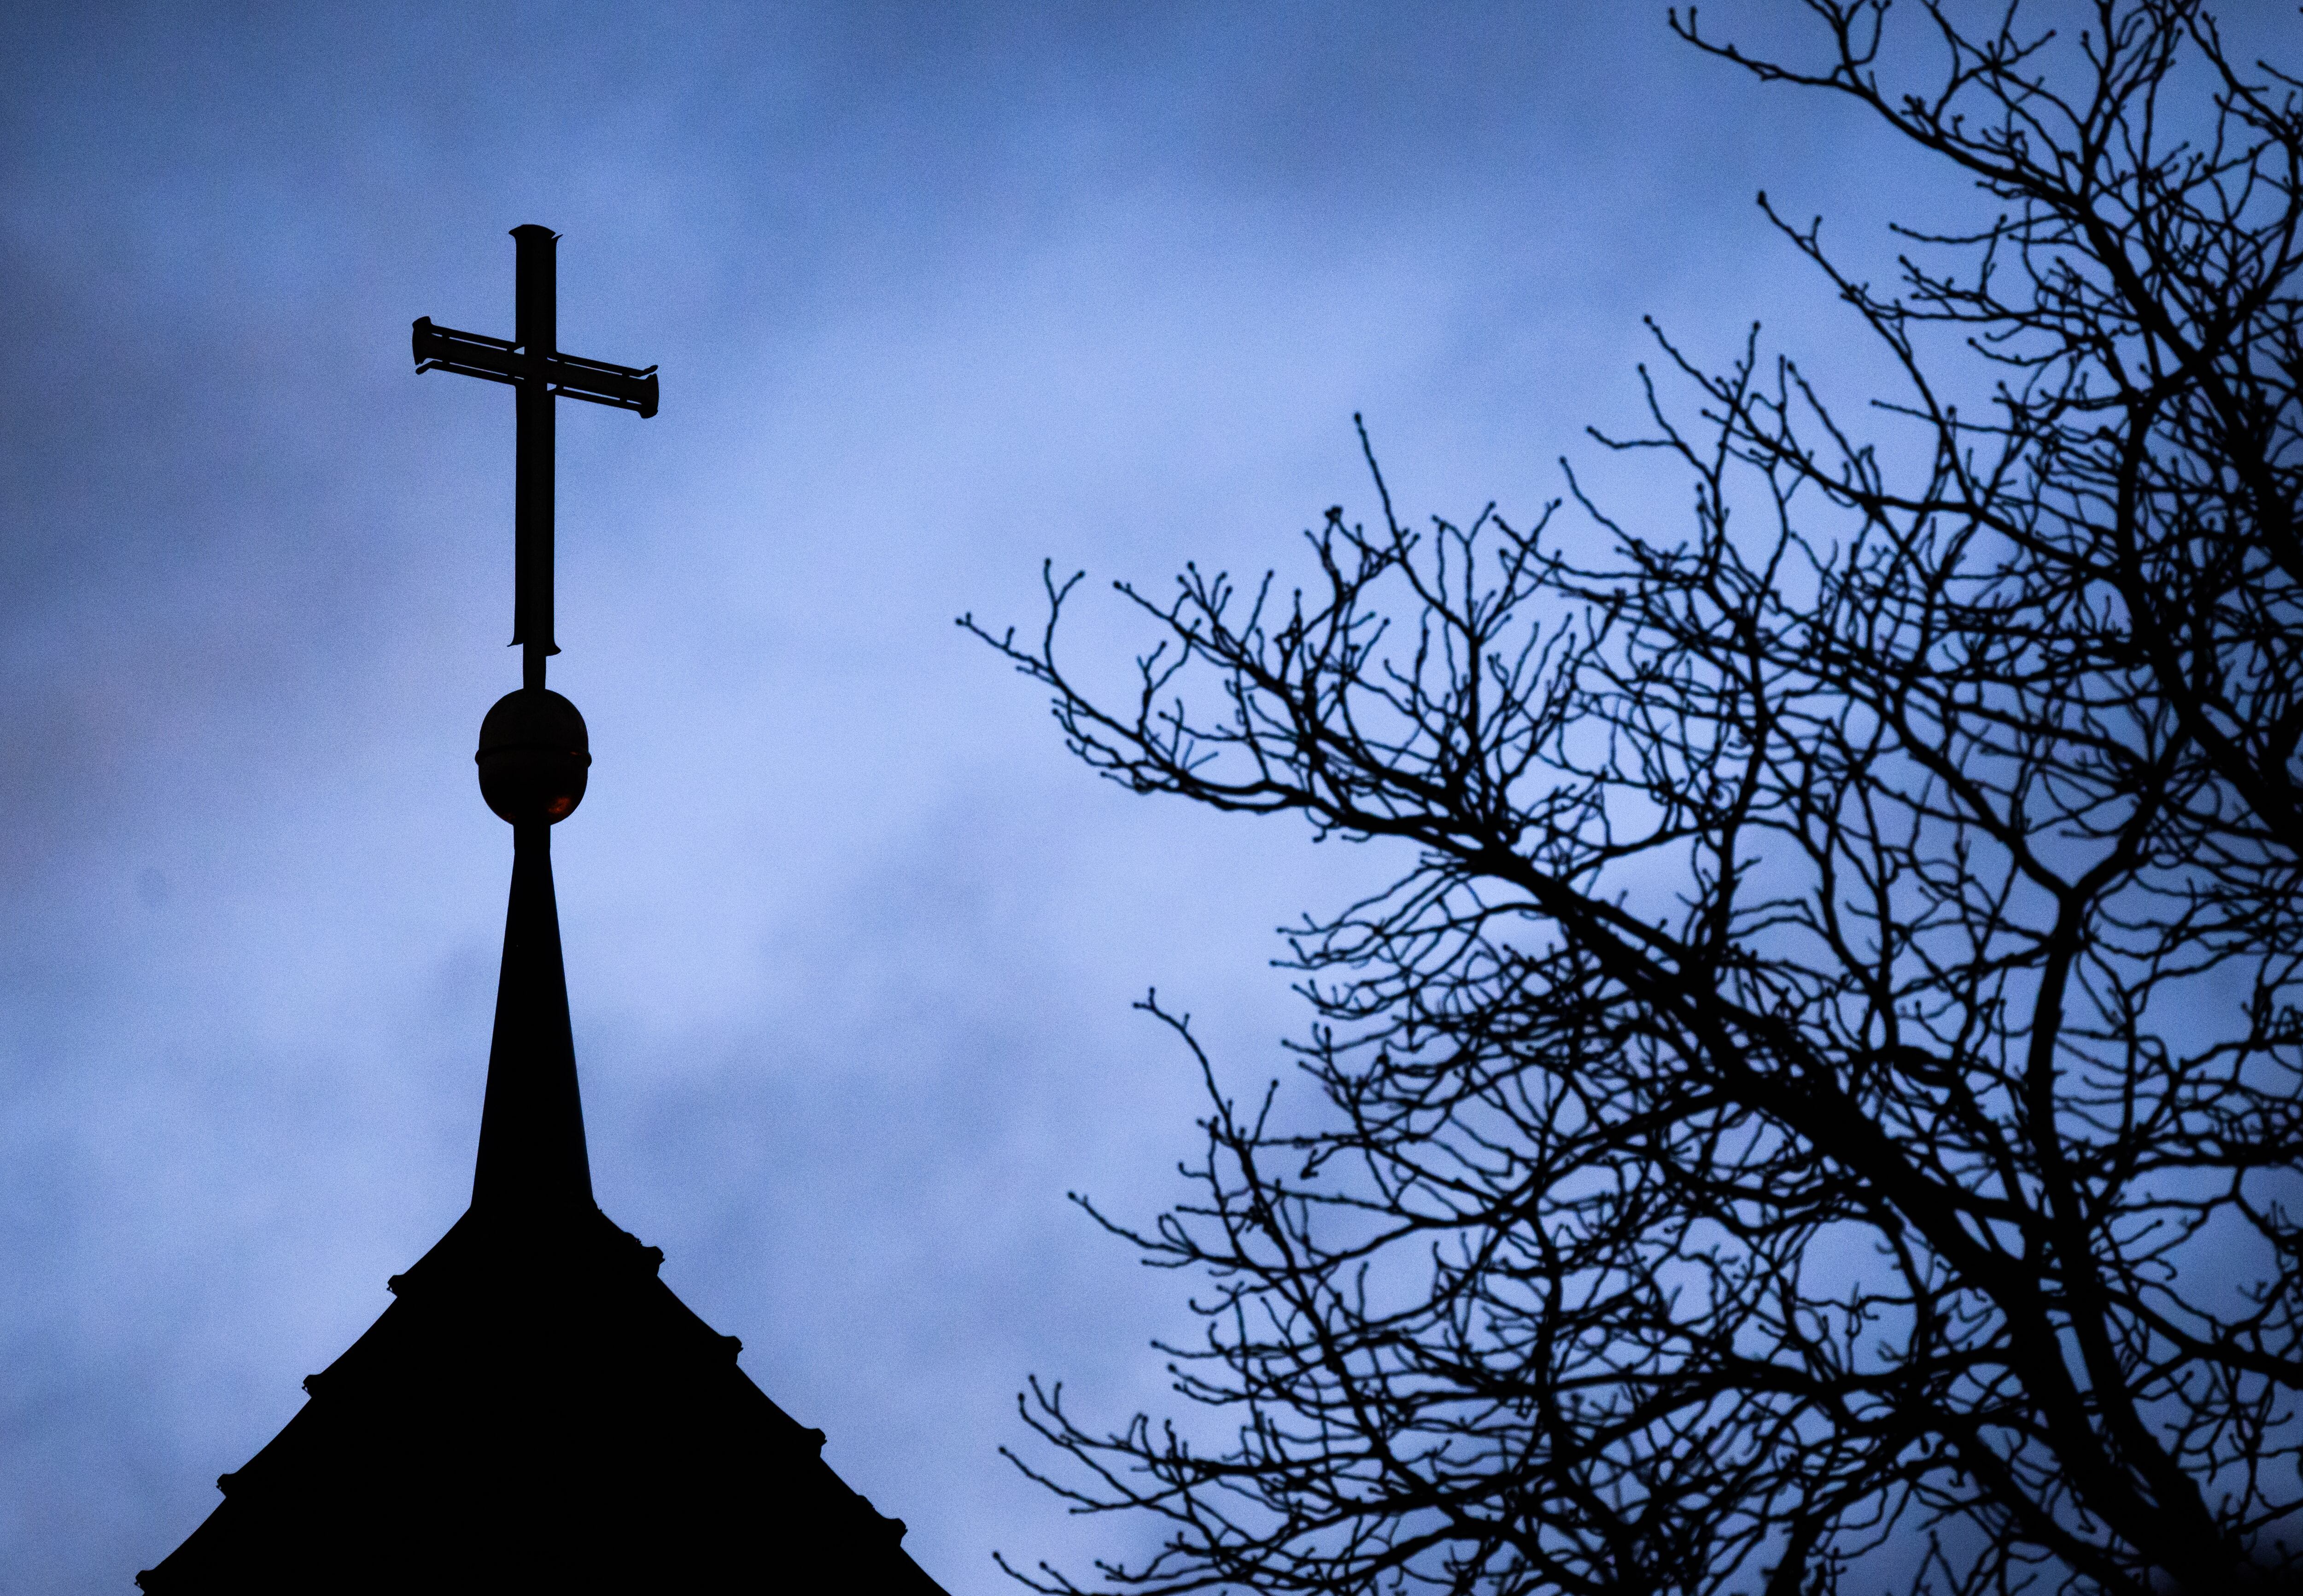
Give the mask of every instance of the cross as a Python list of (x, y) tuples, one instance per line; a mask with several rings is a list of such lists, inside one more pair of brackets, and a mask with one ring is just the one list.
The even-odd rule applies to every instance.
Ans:
[(560, 395), (637, 412), (644, 419), (656, 415), (658, 392), (656, 366), (637, 369), (563, 354), (556, 348), (556, 234), (542, 225), (526, 224), (510, 230), (516, 244), (515, 337), (510, 340), (437, 326), (426, 316), (413, 323), (413, 350), (418, 374), (436, 368), (512, 385), (516, 394), (515, 597), (513, 643), (523, 647), (523, 686), (544, 689), (547, 656), (559, 651), (553, 637), (554, 397)]

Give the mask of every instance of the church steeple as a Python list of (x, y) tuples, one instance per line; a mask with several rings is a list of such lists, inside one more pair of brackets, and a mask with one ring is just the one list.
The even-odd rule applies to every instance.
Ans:
[(738, 1366), (738, 1340), (713, 1331), (656, 1274), (663, 1255), (620, 1230), (596, 1207), (591, 1189), (551, 864), (551, 828), (582, 800), (591, 760), (582, 716), (543, 683), (552, 645), (550, 415), (555, 394), (655, 413), (655, 375), (558, 355), (550, 346), (550, 230), (519, 229), (521, 345), (416, 323), (418, 369), (451, 369), (516, 385), (520, 434), (517, 628), (525, 683), (487, 713), (476, 758), (484, 798), (514, 831), (511, 886), (471, 1207), (419, 1261), (387, 1283), (396, 1300), (339, 1359), (304, 1382), (311, 1400), (242, 1468), (218, 1480), (227, 1499), (138, 1583), (154, 1596), (290, 1596), (291, 1592), (750, 1591), (839, 1591), (862, 1596), (945, 1596), (899, 1546), (905, 1529), (845, 1483), (820, 1457), (825, 1437), (780, 1409)]

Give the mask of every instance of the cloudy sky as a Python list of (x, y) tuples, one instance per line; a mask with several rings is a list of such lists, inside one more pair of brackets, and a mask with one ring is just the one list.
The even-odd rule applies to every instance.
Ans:
[[(664, 1275), (883, 1511), (954, 1596), (1006, 1589), (990, 1552), (1084, 1568), (1136, 1532), (1075, 1519), (999, 1460), (1027, 1374), (1060, 1378), (1089, 1414), (1163, 1403), (1152, 1335), (1186, 1330), (1188, 1281), (1141, 1269), (1065, 1202), (1071, 1189), (1140, 1217), (1173, 1197), (1195, 1109), (1189, 1062), (1128, 1004), (1148, 987), (1194, 1014), (1228, 1078), (1260, 1082), (1296, 1021), (1270, 928), (1377, 877), (1380, 856), (1127, 798), (1067, 763), (1038, 697), (951, 620), (1034, 621), (1041, 560), (1158, 585), (1184, 563), (1258, 571), (1332, 502), (1373, 511), (1350, 419), (1364, 411), (1399, 500), (1413, 514), (1534, 513), (1589, 423), (1632, 424), (1646, 312), (1719, 357), (1751, 322), (1828, 367), (1850, 331), (1751, 205), (1758, 188), (1882, 259), (1895, 205), (1946, 192), (1843, 108), (1761, 88), (1672, 40), (1659, 4), (874, 5), (12, 5), (0, 23), (0, 1590), (121, 1593), (214, 1507), (213, 1480), (268, 1439), (468, 1199), (510, 847), (470, 774), (479, 716), (510, 687), (511, 402), (497, 387), (409, 371), (411, 318), (510, 335), (513, 224), (559, 230), (562, 347), (663, 372), (660, 416), (561, 407), (558, 686), (587, 715), (598, 763), (555, 858), (597, 1194), (612, 1218), (670, 1255)], [(1103, 600), (1085, 607), (1068, 646), (1090, 674), (1124, 668), (1137, 634)], [(1628, 516), (1669, 517), (1684, 486), (1595, 466)], [(1787, 6), (1706, 5), (1707, 28), (1780, 41)]]

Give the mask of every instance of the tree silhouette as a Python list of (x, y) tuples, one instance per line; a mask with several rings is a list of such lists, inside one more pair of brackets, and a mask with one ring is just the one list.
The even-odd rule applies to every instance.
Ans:
[(1374, 896), (1294, 929), (1292, 962), (1316, 1019), (1297, 1049), (1318, 1106), (1235, 1102), (1211, 1069), (1196, 1199), (1142, 1229), (1097, 1215), (1154, 1262), (1201, 1273), (1205, 1342), (1170, 1348), (1178, 1392), (1230, 1436), (1212, 1450), (1144, 1415), (1107, 1431), (1034, 1381), (1024, 1415), (1054, 1449), (1022, 1464), (1084, 1511), (1157, 1516), (1165, 1533), (1149, 1560), (1099, 1566), (1104, 1583), (1135, 1591), (1826, 1592), (1885, 1547), (1914, 1590), (2226, 1592), (2296, 1577), (2303, 1365), (2295, 1198), (2302, 1161), (2303, 535), (2298, 525), (2303, 123), (2292, 76), (2230, 57), (2210, 18), (2181, 0), (2103, 0), (2075, 38), (1921, 12), (1949, 65), (1910, 94), (1883, 80), (1882, 3), (1807, 0), (1830, 46), (1816, 68), (1749, 57), (1674, 14), (1684, 40), (1764, 80), (1848, 97), (1997, 202), (1987, 226), (1907, 230), (1899, 281), (1879, 292), (1834, 266), (1815, 230), (1767, 213), (1901, 370), (1872, 445), (1784, 358), (1706, 368), (1663, 335), (1649, 436), (1600, 441), (1670, 463), (1694, 484), (1692, 527), (1662, 535), (1619, 523), (1568, 476), (1611, 552), (1573, 559), (1549, 522), (1408, 525), (1326, 515), (1309, 592), (1186, 570), (1168, 597), (1120, 588), (1159, 628), (1131, 701), (1100, 700), (1057, 659), (1061, 582), (1036, 640), (977, 631), (1047, 688), (1072, 752), (1131, 789), (1245, 812), (1299, 811), (1320, 835), (1403, 843), (1413, 866)]

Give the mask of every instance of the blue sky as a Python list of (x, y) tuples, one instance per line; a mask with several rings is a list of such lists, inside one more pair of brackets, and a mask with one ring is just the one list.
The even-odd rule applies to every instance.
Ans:
[[(1067, 763), (1037, 695), (950, 623), (1036, 619), (1040, 560), (1159, 585), (1185, 561), (1257, 571), (1333, 502), (1372, 512), (1350, 418), (1361, 410), (1410, 513), (1532, 515), (1588, 423), (1632, 424), (1646, 312), (1722, 357), (1752, 319), (1826, 371), (1862, 372), (1825, 293), (1751, 206), (1759, 187), (1880, 260), (1895, 205), (1948, 192), (1841, 107), (1765, 90), (1669, 38), (1660, 5), (1499, 5), (15, 6), (0, 21), (0, 248), (9, 420), (0, 433), (0, 1590), (120, 1592), (211, 1509), (213, 1482), (270, 1436), (468, 1199), (510, 847), (470, 776), (478, 718), (519, 676), (510, 634), (512, 406), (492, 386), (409, 373), (410, 319), (510, 334), (513, 224), (559, 230), (562, 347), (663, 372), (660, 416), (562, 407), (558, 686), (587, 715), (596, 757), (589, 797), (554, 845), (596, 1191), (612, 1217), (669, 1255), (664, 1274), (883, 1511), (954, 1596), (1002, 1590), (990, 1551), (1079, 1568), (1138, 1531), (1073, 1519), (998, 1459), (1026, 1374), (1061, 1378), (1089, 1413), (1163, 1404), (1153, 1334), (1186, 1330), (1185, 1280), (1143, 1270), (1065, 1203), (1067, 1189), (1148, 1217), (1195, 1144), (1190, 1064), (1128, 1004), (1149, 986), (1193, 1012), (1227, 1075), (1261, 1081), (1296, 1021), (1270, 928), (1379, 876), (1381, 856), (1128, 799)], [(1092, 673), (1126, 667), (1127, 617), (1099, 598), (1068, 645)], [(1591, 462), (1627, 516), (1669, 518), (1684, 487)], [(1706, 5), (1707, 27), (1768, 43), (1787, 7)]]

